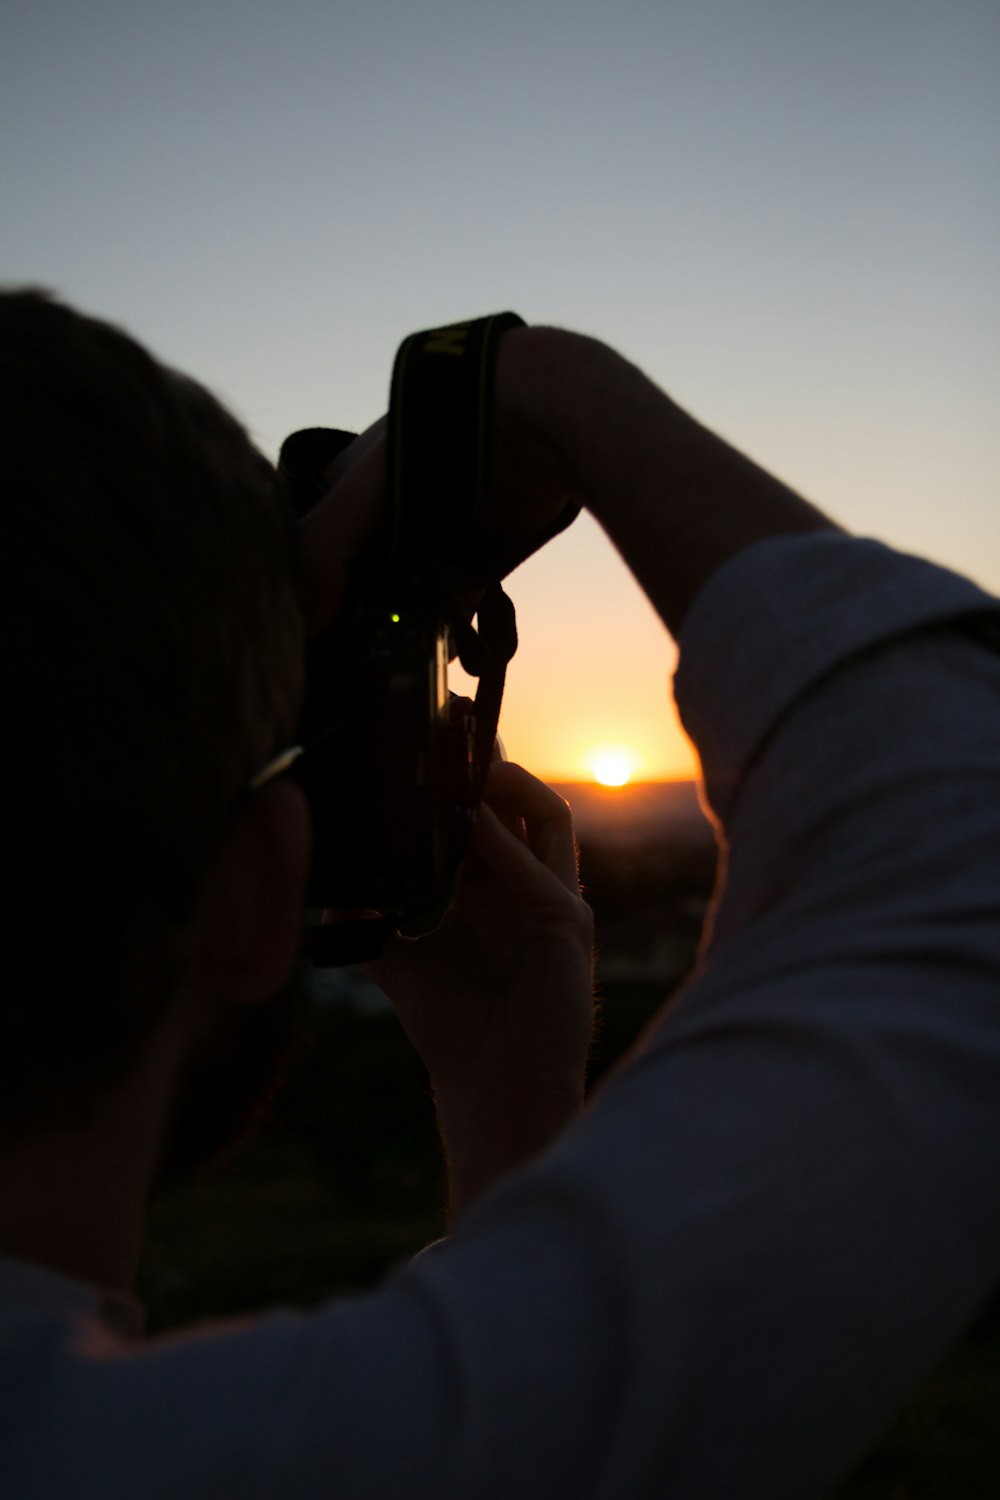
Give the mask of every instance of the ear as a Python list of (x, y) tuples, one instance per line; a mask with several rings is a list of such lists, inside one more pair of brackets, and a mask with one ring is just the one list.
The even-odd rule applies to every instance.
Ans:
[(252, 1003), (272, 997), (286, 981), (298, 952), (302, 917), (302, 905), (310, 847), (310, 822), (305, 800), (299, 788), (288, 781), (276, 781), (255, 792), (230, 829), (207, 884), (201, 903), (196, 963), (202, 977), (214, 993), (236, 1003)]

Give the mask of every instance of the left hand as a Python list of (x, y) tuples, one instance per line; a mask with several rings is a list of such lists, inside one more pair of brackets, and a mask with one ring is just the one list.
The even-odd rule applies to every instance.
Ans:
[(458, 1213), (492, 1181), (542, 1149), (582, 1107), (584, 1076), (593, 1027), (592, 916), (580, 893), (570, 809), (558, 795), (517, 765), (496, 762), (491, 768), (484, 801), (452, 906), (438, 930), (420, 939), (394, 938), (384, 957), (367, 970), (393, 1002), (407, 1035), (429, 1069), (451, 1169), (453, 1213)]

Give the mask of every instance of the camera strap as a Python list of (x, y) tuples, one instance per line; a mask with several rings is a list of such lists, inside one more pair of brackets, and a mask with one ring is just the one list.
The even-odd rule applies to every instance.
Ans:
[[(495, 364), (501, 336), (524, 323), (514, 313), (503, 313), (476, 320), (418, 332), (407, 338), (399, 348), (393, 369), (387, 436), (388, 559), (390, 567), (418, 577), (429, 595), (446, 602), (453, 643), (465, 670), (480, 679), (475, 701), (474, 794), (480, 800), (492, 755), (508, 663), (518, 647), (514, 608), (499, 584), (508, 559), (487, 537), (481, 525), (491, 473)], [(468, 618), (461, 594), (471, 586), (479, 593), (476, 630)]]
[(495, 370), (500, 341), (507, 331), (527, 326), (517, 314), (505, 312), (470, 321), (422, 331), (407, 337), (397, 352), (391, 383), (387, 464), (390, 554), (397, 556), (428, 553), (454, 566), (469, 583), (483, 586), (498, 582), (575, 519), (580, 507), (571, 502), (549, 525), (514, 539), (491, 536), (482, 523), (489, 495), (493, 441)]

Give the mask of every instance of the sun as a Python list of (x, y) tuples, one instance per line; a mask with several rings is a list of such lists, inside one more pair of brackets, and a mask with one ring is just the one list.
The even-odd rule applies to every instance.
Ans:
[(620, 787), (628, 783), (635, 767), (636, 758), (631, 752), (617, 748), (603, 748), (593, 752), (588, 759), (595, 779), (600, 784), (611, 787)]

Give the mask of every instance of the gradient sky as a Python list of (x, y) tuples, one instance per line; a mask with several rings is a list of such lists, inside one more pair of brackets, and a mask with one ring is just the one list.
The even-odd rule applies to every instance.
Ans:
[[(1000, 591), (1000, 6), (993, 0), (659, 0), (437, 3), (227, 0), (4, 0), (0, 7), (0, 278), (50, 286), (81, 307), (116, 320), (227, 399), (271, 454), (289, 429), (316, 423), (363, 427), (384, 409), (394, 348), (410, 330), (504, 308), (599, 335), (620, 348), (687, 407), (848, 526), (952, 565)], [(512, 578), (521, 632), (501, 726), (510, 754), (544, 775), (575, 778), (598, 743), (633, 747), (641, 776), (683, 775), (692, 765), (668, 700), (674, 648), (594, 523), (585, 521)]]

